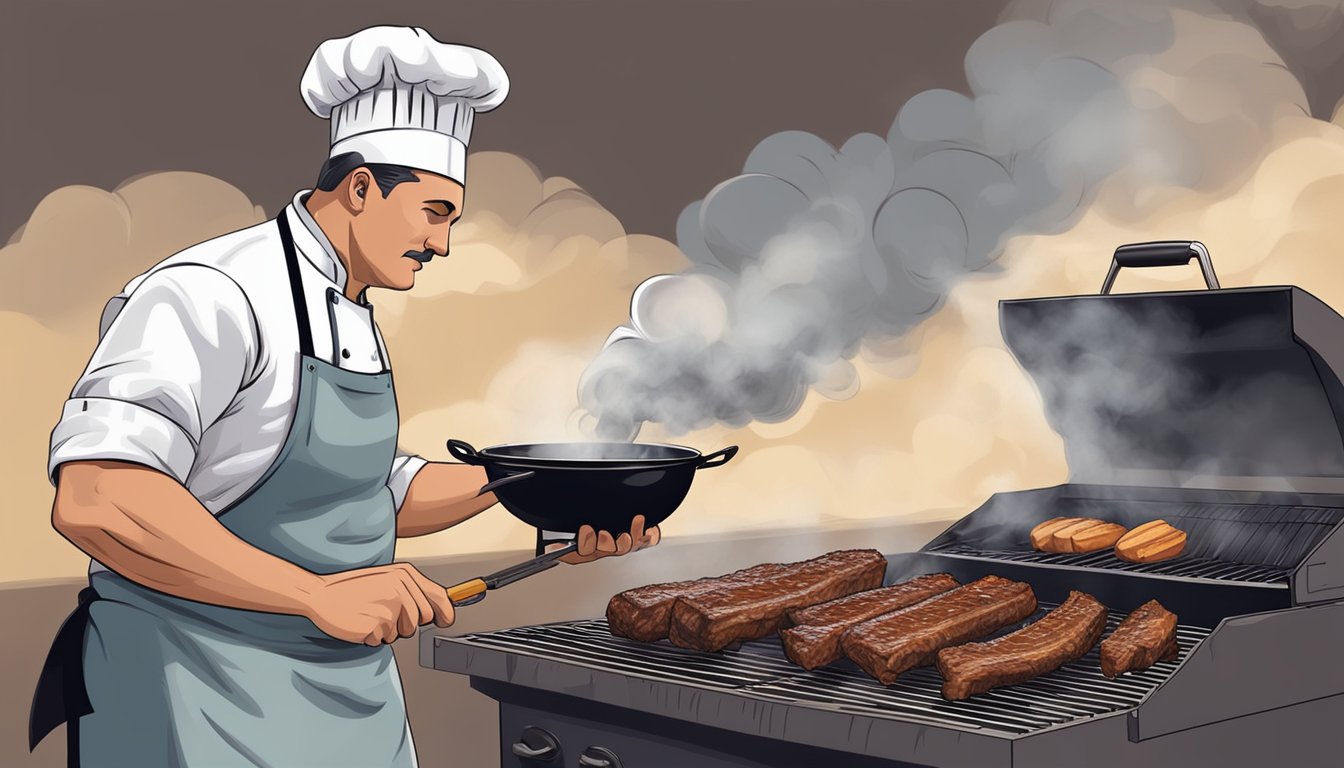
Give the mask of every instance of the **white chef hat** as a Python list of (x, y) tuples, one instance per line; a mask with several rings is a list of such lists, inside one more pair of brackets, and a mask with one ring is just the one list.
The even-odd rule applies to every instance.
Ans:
[(465, 184), (466, 153), (475, 113), (488, 111), (500, 105), (508, 95), (508, 76), (497, 60), (485, 51), (465, 46), (441, 43), (421, 28), (376, 26), (343, 38), (329, 40), (318, 46), (303, 75), (301, 86), (302, 98), (314, 114), (331, 120), (330, 156), (359, 151), (366, 162), (395, 164), (440, 174)]

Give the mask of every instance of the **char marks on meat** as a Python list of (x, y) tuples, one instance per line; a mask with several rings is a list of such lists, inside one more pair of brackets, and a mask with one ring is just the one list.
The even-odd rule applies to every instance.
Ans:
[(937, 666), (944, 679), (942, 690), (944, 697), (950, 700), (962, 700), (996, 687), (1024, 682), (1051, 671), (1088, 653), (1098, 643), (1105, 628), (1107, 616), (1106, 607), (1089, 594), (1072, 591), (1065, 602), (1037, 621), (1019, 630), (987, 642), (973, 643), (942, 649), (937, 656)]
[(1030, 585), (991, 575), (909, 607), (860, 623), (843, 634), (841, 644), (844, 654), (882, 683), (889, 685), (907, 670), (934, 663), (938, 650), (984, 637), (1004, 627), (1022, 620), (1035, 612), (1037, 603)]
[(910, 606), (958, 587), (960, 583), (949, 574), (941, 573), (920, 576), (903, 583), (862, 592), (818, 605), (789, 612), (789, 619), (795, 626), (779, 631), (785, 653), (793, 662), (809, 670), (824, 666), (842, 658), (841, 638), (845, 631), (857, 623)]
[(886, 558), (876, 550), (845, 550), (830, 553), (814, 559), (781, 567), (767, 578), (740, 579), (691, 596), (678, 597), (672, 607), (668, 636), (674, 645), (704, 651), (718, 651), (732, 644), (766, 636), (787, 625), (789, 611), (829, 601), (881, 585), (887, 565)]
[(624, 591), (612, 597), (605, 613), (612, 634), (643, 642), (651, 642), (667, 638), (673, 604), (680, 597), (690, 597), (734, 584), (752, 584), (767, 581), (788, 565), (768, 563), (750, 567), (727, 575), (680, 582), (653, 584)]
[(1146, 669), (1159, 660), (1174, 660), (1178, 653), (1176, 634), (1177, 617), (1155, 600), (1151, 600), (1133, 611), (1101, 645), (1101, 671), (1107, 678), (1113, 678), (1124, 672)]

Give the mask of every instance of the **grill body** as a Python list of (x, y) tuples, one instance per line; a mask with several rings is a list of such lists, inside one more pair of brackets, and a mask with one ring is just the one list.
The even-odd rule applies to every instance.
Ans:
[[(1099, 675), (1096, 652), (1028, 683), (995, 690), (960, 703), (941, 700), (939, 675), (931, 669), (914, 670), (890, 687), (882, 687), (846, 661), (808, 673), (790, 665), (772, 638), (719, 654), (704, 654), (660, 644), (639, 644), (612, 637), (601, 620), (534, 626), (455, 638), (435, 637), (432, 661), (437, 668), (471, 675), (473, 687), (501, 702), (501, 766), (572, 765), (587, 748), (601, 745), (632, 766), (840, 766), (897, 768), (907, 766), (1036, 766), (1047, 768), (1219, 765), (1228, 766), (1333, 766), (1344, 752), (1344, 737), (1337, 725), (1344, 713), (1344, 683), (1331, 668), (1304, 669), (1319, 661), (1335, 665), (1334, 643), (1344, 630), (1344, 607), (1337, 604), (1285, 610), (1286, 622), (1265, 624), (1266, 613), (1225, 621), (1216, 629), (1180, 625), (1180, 658), (1113, 681)], [(517, 756), (512, 749), (527, 728), (543, 728), (555, 736), (562, 750), (559, 760), (538, 761)], [(1250, 680), (1242, 666), (1264, 651), (1267, 664)], [(1285, 630), (1307, 639), (1306, 644), (1283, 643)], [(1108, 632), (1122, 614), (1111, 615)]]
[[(993, 768), (1133, 768), (1137, 766), (1344, 766), (1344, 760), (1344, 440), (1344, 319), (1298, 287), (1020, 300), (999, 305), (1007, 345), (1038, 384), (1047, 416), (1064, 439), (1073, 482), (1057, 487), (997, 494), (917, 552), (888, 555), (887, 584), (934, 572), (950, 572), (964, 583), (991, 574), (1031, 583), (1043, 611), (1075, 589), (1092, 594), (1111, 610), (1108, 631), (1136, 606), (1155, 598), (1179, 616), (1179, 658), (1111, 681), (1101, 675), (1096, 651), (1047, 675), (957, 702), (943, 701), (937, 671), (916, 669), (885, 688), (846, 660), (809, 673), (788, 662), (774, 637), (714, 655), (614, 638), (600, 619), (432, 639), (433, 667), (471, 676), (473, 687), (501, 701), (501, 753), (504, 766), (805, 766)], [(1128, 526), (1161, 518), (1190, 535), (1185, 553), (1168, 562), (1132, 565), (1106, 553), (1058, 555), (1032, 551), (1028, 533), (1038, 523), (1057, 516), (1099, 518)], [(559, 752), (545, 759), (524, 756), (537, 750), (528, 726), (553, 733)], [(1122, 387), (1096, 386), (1095, 372), (1147, 389), (1143, 408)]]
[[(582, 766), (577, 760), (592, 746), (603, 746), (618, 755), (624, 768), (910, 768), (933, 765), (979, 768), (986, 766), (1057, 766), (1061, 768), (1133, 768), (1137, 766), (1239, 766), (1317, 768), (1337, 766), (1342, 745), (1338, 739), (1324, 746), (1317, 734), (1337, 727), (1344, 715), (1344, 700), (1337, 698), (1308, 707), (1293, 707), (1242, 720), (1229, 721), (1135, 745), (1124, 741), (1123, 729), (1108, 720), (1021, 740), (988, 751), (976, 743), (936, 744), (916, 734), (919, 745), (911, 748), (881, 747), (914, 754), (919, 763), (867, 757), (848, 751), (823, 749), (637, 713), (590, 704), (586, 700), (542, 695), (534, 689), (494, 685), (483, 681), (475, 687), (501, 702), (501, 767)], [(557, 736), (562, 749), (558, 760), (538, 761), (516, 757), (511, 748), (527, 728), (543, 728)]]
[[(1100, 674), (1097, 651), (1039, 678), (952, 703), (940, 697), (941, 677), (931, 668), (912, 670), (891, 686), (882, 686), (846, 660), (809, 673), (789, 663), (773, 636), (716, 655), (613, 637), (600, 619), (433, 639), (434, 667), (471, 676), (473, 686), (501, 702), (501, 757), (503, 766), (571, 765), (588, 746), (601, 746), (639, 766), (977, 766), (1055, 766), (1336, 765), (1344, 751), (1344, 669), (1337, 646), (1344, 633), (1344, 602), (1330, 599), (1334, 585), (1305, 576), (1315, 565), (1333, 573), (1328, 555), (1344, 520), (1344, 496), (1217, 490), (1066, 485), (996, 496), (916, 552), (888, 555), (887, 584), (925, 573), (950, 572), (965, 583), (990, 573), (1031, 583), (1042, 606), (1036, 615), (1002, 633), (1037, 619), (1076, 588), (1094, 595), (1110, 608), (1107, 633), (1132, 609), (1154, 597), (1180, 616), (1178, 659), (1109, 681)], [(1051, 555), (1030, 550), (1030, 527), (1053, 516), (1085, 514), (1128, 523), (1160, 516), (1187, 530), (1198, 543), (1176, 560), (1140, 566), (1107, 555)], [(546, 728), (567, 752), (558, 762), (520, 758), (511, 751), (527, 727)]]

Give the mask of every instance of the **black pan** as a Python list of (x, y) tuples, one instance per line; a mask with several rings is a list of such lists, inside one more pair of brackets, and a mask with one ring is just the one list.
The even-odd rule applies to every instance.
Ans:
[(540, 530), (576, 533), (583, 524), (618, 535), (629, 530), (634, 516), (643, 514), (646, 528), (657, 525), (670, 516), (685, 498), (697, 469), (724, 465), (739, 451), (735, 445), (705, 456), (688, 447), (648, 443), (603, 442), (587, 443), (544, 443), (500, 445), (478, 451), (466, 442), (451, 439), (446, 443), (452, 456), (465, 463), (484, 467), (490, 482), (481, 488), (480, 494), (493, 492), (508, 512)]

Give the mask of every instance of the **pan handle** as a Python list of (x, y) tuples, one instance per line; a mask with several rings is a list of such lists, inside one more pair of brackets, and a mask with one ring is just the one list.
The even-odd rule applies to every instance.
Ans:
[(721, 466), (729, 461), (737, 454), (739, 447), (734, 445), (708, 455), (704, 457), (696, 467), (697, 470), (707, 468)]
[(1198, 241), (1159, 241), (1122, 245), (1115, 250), (1113, 260), (1100, 292), (1102, 294), (1109, 294), (1120, 269), (1125, 268), (1186, 265), (1193, 259), (1198, 259), (1207, 287), (1212, 290), (1220, 289), (1220, 285), (1214, 272), (1211, 257), (1205, 245)]
[(500, 487), (533, 477), (536, 473), (535, 471), (526, 471), (500, 478), (490, 482), (480, 488), (477, 495), (480, 496), (493, 491)]
[(449, 438), (446, 442), (449, 453), (455, 458), (460, 461), (467, 464), (479, 466), (483, 466), (486, 462), (478, 453), (475, 448), (468, 443), (464, 441)]

